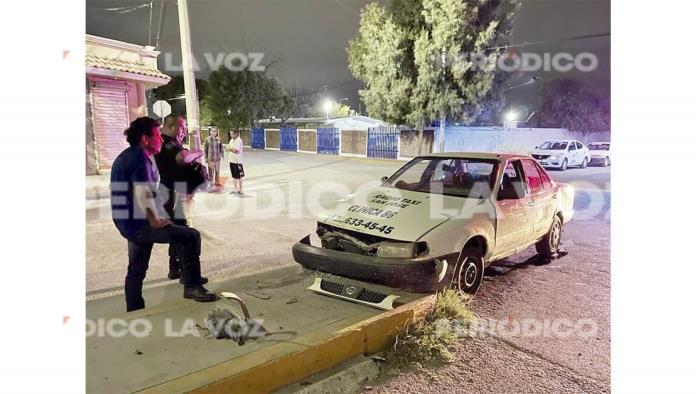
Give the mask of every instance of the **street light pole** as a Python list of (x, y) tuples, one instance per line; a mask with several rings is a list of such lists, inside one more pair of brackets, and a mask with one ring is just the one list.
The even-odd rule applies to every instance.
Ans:
[(192, 150), (200, 150), (200, 134), (198, 98), (196, 88), (195, 74), (193, 68), (193, 58), (191, 44), (189, 19), (188, 15), (187, 0), (177, 0), (179, 19), (181, 46), (184, 83), (187, 115), (187, 123), (189, 130), (189, 145)]

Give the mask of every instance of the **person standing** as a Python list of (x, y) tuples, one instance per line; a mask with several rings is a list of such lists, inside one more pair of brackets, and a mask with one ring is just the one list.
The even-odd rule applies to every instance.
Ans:
[[(161, 175), (161, 181), (160, 190), (164, 200), (163, 206), (166, 213), (174, 224), (181, 226), (189, 226), (188, 216), (186, 212), (186, 206), (190, 203), (192, 196), (186, 188), (187, 176), (186, 166), (192, 162), (199, 153), (190, 152), (184, 148), (182, 144), (187, 134), (185, 118), (170, 113), (164, 120), (164, 126), (162, 130), (163, 145), (161, 151), (154, 156)], [(168, 279), (179, 279), (182, 283), (180, 258), (177, 254), (177, 249), (170, 244), (169, 251), (169, 268)], [(207, 283), (207, 278), (203, 278), (203, 283)]]
[(140, 117), (133, 121), (125, 133), (130, 146), (120, 153), (112, 165), (110, 182), (112, 215), (113, 221), (119, 232), (128, 242), (128, 268), (125, 280), (125, 297), (128, 312), (145, 308), (145, 303), (142, 294), (142, 285), (148, 269), (153, 243), (169, 244), (174, 247), (181, 258), (181, 270), (184, 287), (183, 297), (200, 302), (216, 301), (217, 297), (202, 286), (200, 271), (200, 260), (201, 242), (200, 233), (195, 229), (174, 224), (168, 219), (161, 218), (160, 213), (163, 208), (160, 197), (157, 193), (157, 184), (159, 180), (159, 172), (153, 157), (160, 152), (163, 143), (159, 122), (149, 117)]
[(243, 142), (239, 135), (238, 130), (231, 130), (231, 137), (226, 149), (229, 153), (229, 160), (230, 168), (233, 180), (233, 190), (229, 193), (232, 194), (243, 195), (242, 186), (242, 180), (245, 176), (242, 162), (243, 146)]
[(224, 149), (217, 127), (210, 128), (209, 136), (206, 139), (204, 146), (205, 157), (208, 165), (209, 180), (209, 189), (220, 187), (220, 162), (224, 154)]

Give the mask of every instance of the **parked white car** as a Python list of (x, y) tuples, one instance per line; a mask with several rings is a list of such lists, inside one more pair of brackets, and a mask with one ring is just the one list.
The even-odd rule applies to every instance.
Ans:
[(610, 145), (612, 144), (609, 142), (594, 142), (587, 145), (589, 149), (591, 157), (590, 164), (595, 165), (599, 165), (605, 167), (611, 164)]
[[(307, 268), (350, 278), (418, 290), (431, 291), (449, 287), (465, 293), (475, 293), (482, 282), (485, 268), (493, 262), (510, 256), (535, 244), (543, 263), (556, 255), (560, 244), (562, 227), (573, 218), (574, 189), (571, 185), (554, 182), (542, 167), (529, 156), (488, 153), (445, 153), (414, 158), (390, 177), (384, 177), (380, 186), (341, 199), (337, 207), (319, 217), (316, 232), (320, 242), (312, 244), (309, 234), (293, 246), (294, 260)], [(360, 297), (374, 299), (374, 293), (364, 293), (351, 286), (349, 294), (341, 285), (325, 284), (325, 291), (362, 301)]]
[(566, 170), (570, 166), (578, 166), (585, 169), (590, 161), (590, 150), (580, 142), (576, 140), (553, 140), (547, 141), (533, 150), (531, 155), (545, 168), (556, 168), (562, 171)]

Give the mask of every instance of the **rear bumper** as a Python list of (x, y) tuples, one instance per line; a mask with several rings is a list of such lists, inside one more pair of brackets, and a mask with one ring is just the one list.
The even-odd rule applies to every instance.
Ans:
[(604, 164), (604, 161), (608, 159), (609, 158), (603, 157), (591, 157), (590, 162), (589, 164), (593, 164), (591, 165), (598, 164)]
[(434, 287), (438, 281), (438, 265), (440, 270), (448, 268), (433, 257), (427, 257), (411, 259), (400, 259), (384, 258), (361, 255), (312, 246), (308, 235), (294, 245), (292, 251), (294, 260), (303, 267), (355, 279), (378, 283), (395, 287), (407, 287), (411, 289), (428, 291)]

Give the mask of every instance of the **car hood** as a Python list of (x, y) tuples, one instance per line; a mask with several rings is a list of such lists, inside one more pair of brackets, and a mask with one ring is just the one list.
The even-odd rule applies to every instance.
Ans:
[(532, 151), (532, 154), (545, 155), (552, 156), (560, 153), (564, 153), (567, 151), (563, 150), (552, 150), (540, 149), (536, 149)]
[(482, 203), (481, 199), (473, 199), (410, 191), (381, 186), (365, 192), (350, 195), (340, 200), (336, 208), (321, 215), (317, 221), (333, 226), (389, 239), (404, 241), (415, 241), (433, 228), (455, 216)]

